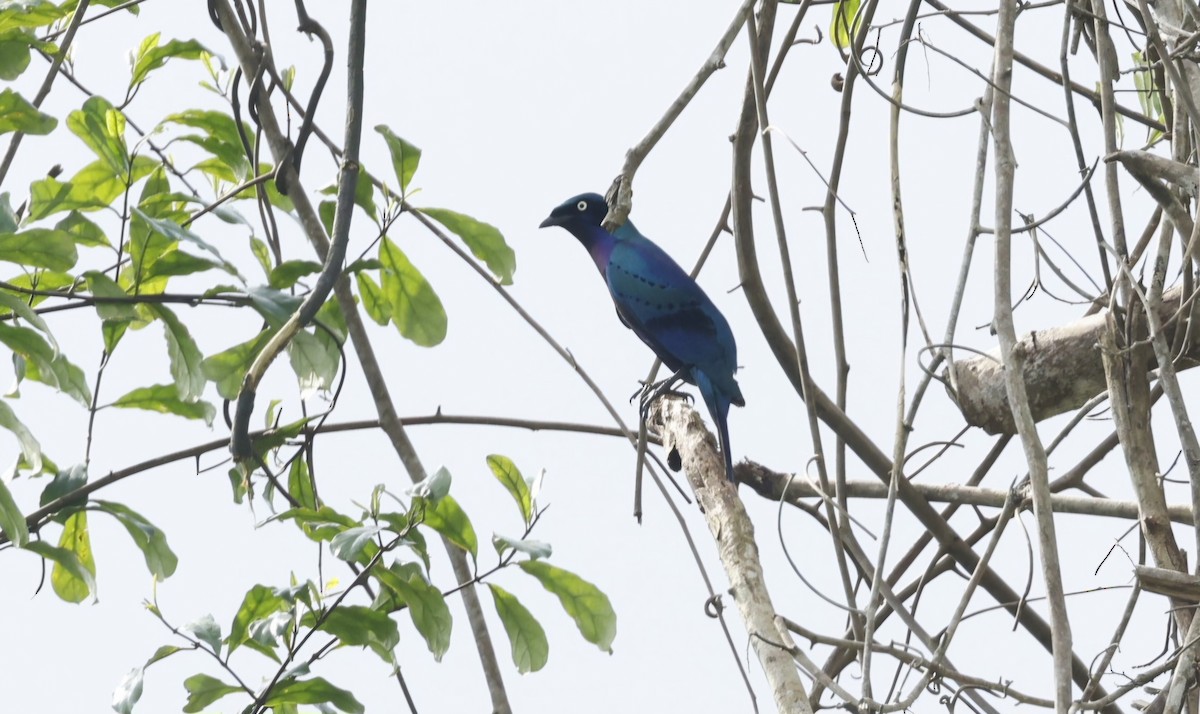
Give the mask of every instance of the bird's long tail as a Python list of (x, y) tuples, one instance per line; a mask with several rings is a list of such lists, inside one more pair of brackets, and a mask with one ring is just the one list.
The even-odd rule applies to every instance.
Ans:
[(731, 482), (735, 482), (732, 454), (729, 442), (728, 417), (731, 401), (728, 395), (714, 385), (710, 379), (701, 370), (693, 370), (693, 376), (710, 415), (718, 432), (719, 445), (725, 464), (726, 477)]

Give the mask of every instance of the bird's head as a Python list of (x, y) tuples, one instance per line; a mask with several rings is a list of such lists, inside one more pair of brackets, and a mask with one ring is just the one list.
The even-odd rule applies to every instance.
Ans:
[(590, 228), (600, 226), (608, 210), (608, 206), (601, 195), (594, 193), (584, 193), (569, 199), (554, 209), (548, 217), (541, 223), (539, 227), (561, 226), (574, 233), (573, 229)]

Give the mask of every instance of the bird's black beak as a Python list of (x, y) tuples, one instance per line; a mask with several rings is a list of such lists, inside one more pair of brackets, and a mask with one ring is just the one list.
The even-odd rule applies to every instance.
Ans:
[(561, 225), (562, 221), (561, 217), (555, 216), (552, 214), (540, 223), (539, 228), (544, 228), (548, 227)]

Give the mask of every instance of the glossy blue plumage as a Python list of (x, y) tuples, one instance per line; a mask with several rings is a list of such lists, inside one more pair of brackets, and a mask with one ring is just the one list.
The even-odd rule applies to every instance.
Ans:
[(727, 421), (730, 404), (744, 406), (744, 400), (734, 376), (736, 368), (736, 343), (727, 321), (695, 281), (664, 251), (637, 231), (632, 222), (627, 221), (612, 234), (601, 227), (608, 206), (599, 194), (587, 193), (571, 198), (556, 208), (540, 227), (561, 226), (574, 235), (586, 248), (605, 280), (621, 320), (659, 356), (667, 368), (684, 380), (697, 386), (717, 429), (728, 478), (734, 480)]

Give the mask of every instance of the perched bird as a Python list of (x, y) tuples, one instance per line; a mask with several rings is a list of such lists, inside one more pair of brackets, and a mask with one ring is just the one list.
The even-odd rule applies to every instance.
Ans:
[(674, 374), (649, 393), (651, 397), (659, 395), (681, 380), (697, 386), (717, 429), (728, 478), (734, 480), (727, 421), (730, 404), (744, 406), (744, 399), (734, 376), (736, 365), (736, 344), (728, 322), (695, 281), (665, 251), (645, 237), (628, 220), (613, 233), (603, 229), (602, 223), (608, 209), (603, 197), (594, 193), (585, 193), (569, 199), (553, 210), (539, 227), (561, 226), (577, 238), (588, 251), (606, 283), (621, 321), (655, 352)]

